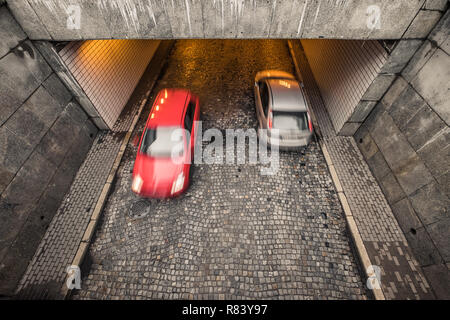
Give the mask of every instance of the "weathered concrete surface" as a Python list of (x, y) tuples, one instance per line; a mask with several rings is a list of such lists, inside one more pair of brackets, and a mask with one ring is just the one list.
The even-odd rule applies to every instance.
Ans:
[[(171, 38), (322, 38), (371, 39), (400, 39), (426, 0), (400, 0), (396, 1), (382, 0), (375, 3), (378, 7), (373, 10), (373, 0), (346, 0), (326, 1), (304, 0), (174, 0), (168, 1), (140, 0), (107, 1), (103, 0), (7, 0), (8, 5), (31, 39), (50, 40), (62, 40), (124, 38), (164, 39)], [(67, 28), (67, 21), (73, 14), (71, 5), (79, 5), (81, 22), (79, 30)], [(420, 25), (421, 21), (425, 21), (432, 26), (433, 19), (438, 19), (438, 11), (422, 12), (415, 25)], [(411, 29), (408, 34), (414, 36), (419, 32), (425, 32), (422, 24), (421, 30)], [(379, 24), (375, 23), (379, 12)], [(439, 4), (428, 4), (433, 7)]]

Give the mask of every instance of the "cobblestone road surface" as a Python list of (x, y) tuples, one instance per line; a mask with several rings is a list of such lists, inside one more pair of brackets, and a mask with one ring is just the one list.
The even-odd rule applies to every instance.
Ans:
[[(342, 210), (324, 159), (317, 143), (313, 143), (302, 152), (284, 153), (280, 154), (280, 170), (273, 176), (260, 175), (260, 165), (195, 165), (192, 184), (185, 195), (173, 200), (149, 201), (138, 199), (131, 191), (131, 173), (137, 148), (129, 144), (120, 166), (113, 191), (104, 209), (103, 217), (89, 251), (89, 265), (83, 273), (82, 288), (72, 297), (76, 299), (253, 299), (367, 299), (366, 293), (350, 245)], [(256, 128), (253, 88), (254, 76), (258, 70), (275, 68), (295, 73), (285, 41), (203, 41), (186, 40), (177, 42), (169, 58), (167, 67), (152, 94), (150, 103), (159, 90), (166, 87), (187, 87), (200, 97), (202, 112), (203, 130), (214, 127), (222, 130), (228, 128)], [(136, 132), (142, 131), (151, 103), (146, 108), (136, 128)]]

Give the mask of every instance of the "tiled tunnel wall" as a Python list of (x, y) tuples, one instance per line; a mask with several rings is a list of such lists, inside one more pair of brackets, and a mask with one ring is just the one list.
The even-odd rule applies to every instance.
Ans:
[(373, 102), (360, 102), (380, 72), (387, 60), (388, 54), (378, 41), (337, 40), (317, 39), (311, 40), (300, 40), (303, 47), (316, 81), (321, 92), (322, 97), (336, 132), (344, 135), (348, 135), (348, 123), (361, 123), (367, 116), (374, 104)]
[(72, 75), (78, 83), (98, 113), (99, 117), (104, 121), (108, 128), (112, 128), (132, 93), (159, 45), (160, 41), (156, 40), (98, 40), (94, 41), (77, 41), (68, 43), (59, 53), (63, 61)]
[(354, 136), (357, 143), (368, 164), (382, 189), (416, 257), (437, 295), (441, 298), (450, 299), (450, 178), (450, 41), (450, 15), (448, 9), (447, 12), (397, 77), (392, 85)]
[(97, 129), (34, 45), (18, 25), (5, 6), (0, 6), (0, 295), (9, 295), (32, 257), (38, 244), (77, 172), (97, 133)]

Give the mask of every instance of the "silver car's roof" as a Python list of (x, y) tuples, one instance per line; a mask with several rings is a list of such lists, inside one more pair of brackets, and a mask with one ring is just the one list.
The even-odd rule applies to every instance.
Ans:
[(272, 94), (273, 101), (272, 108), (275, 111), (306, 111), (307, 109), (305, 101), (301, 90), (297, 81), (289, 79), (268, 79), (267, 82), (271, 90)]

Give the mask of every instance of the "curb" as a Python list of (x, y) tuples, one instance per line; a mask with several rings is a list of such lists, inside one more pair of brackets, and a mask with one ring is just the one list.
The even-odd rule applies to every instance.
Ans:
[[(142, 101), (137, 112), (134, 117), (131, 125), (122, 141), (120, 148), (101, 193), (96, 203), (95, 207), (78, 248), (74, 258), (72, 261), (71, 265), (80, 267), (88, 250), (91, 240), (95, 232), (96, 227), (100, 219), (101, 214), (105, 205), (112, 185), (129, 141), (137, 123), (153, 89), (153, 88), (157, 81), (158, 77), (156, 77), (151, 85), (149, 90), (145, 92), (145, 97)], [(67, 299), (70, 295), (73, 289), (69, 289), (66, 284), (70, 276), (71, 275), (67, 275), (62, 285), (61, 291), (62, 299)], [(161, 67), (157, 74), (160, 73), (164, 64), (165, 60), (173, 45), (169, 44), (168, 48), (160, 65)], [(161, 43), (160, 45), (155, 54), (156, 54), (161, 47)], [(149, 66), (152, 64), (153, 60), (149, 62)]]
[[(90, 242), (93, 236), (101, 214), (107, 199), (110, 190), (123, 156), (132, 134), (144, 107), (147, 103), (151, 90), (146, 92), (144, 100), (141, 103), (138, 111), (134, 117), (133, 121), (127, 133), (123, 139), (118, 153), (103, 188), (99, 198), (96, 204), (89, 223), (86, 229), (76, 254), (71, 264), (75, 266), (80, 266), (83, 261), (89, 247)], [(63, 299), (67, 298), (71, 290), (67, 288), (66, 284), (69, 277), (69, 274), (65, 279), (61, 292)]]
[[(327, 149), (325, 143), (321, 141), (319, 144), (321, 148), (334, 184), (340, 201), (343, 209), (348, 228), (350, 232), (352, 239), (357, 251), (360, 262), (364, 270), (363, 270), (366, 277), (368, 279), (374, 275), (368, 272), (369, 268), (372, 264), (361, 236), (355, 221), (344, 191), (341, 184), (336, 172), (335, 168)], [(371, 289), (372, 292), (376, 300), (385, 300), (385, 297), (381, 289)]]
[[(344, 211), (345, 219), (358, 255), (359, 260), (364, 270), (363, 271), (367, 279), (371, 278), (374, 275), (368, 271), (372, 264), (361, 236), (355, 221), (344, 191), (339, 179), (334, 165), (328, 152), (325, 142), (322, 139), (319, 143), (326, 162), (342, 207)], [(291, 42), (291, 40), (288, 40), (288, 46), (295, 68), (297, 78), (301, 81), (303, 81), (294, 52)], [(371, 289), (375, 299), (378, 300), (385, 300), (385, 297), (381, 289)], [(313, 120), (315, 128), (319, 128), (312, 107), (310, 110)]]

